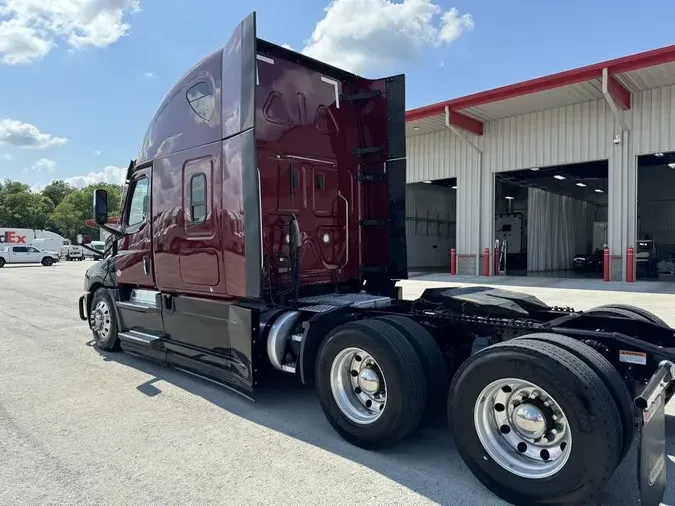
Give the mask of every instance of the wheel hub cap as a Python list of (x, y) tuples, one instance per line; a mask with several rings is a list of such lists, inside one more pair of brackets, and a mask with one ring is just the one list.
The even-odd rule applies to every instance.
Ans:
[(526, 438), (534, 440), (541, 438), (545, 433), (547, 429), (546, 419), (542, 411), (533, 405), (529, 404), (522, 404), (515, 409), (511, 417), (512, 424), (519, 434)]
[(379, 390), (380, 384), (379, 378), (376, 372), (369, 368), (363, 368), (359, 374), (358, 379), (358, 384), (362, 390), (369, 394), (374, 394)]
[(330, 380), (333, 397), (338, 407), (351, 421), (360, 425), (372, 424), (380, 418), (385, 409), (387, 400), (387, 391), (386, 380), (375, 358), (363, 349), (351, 347), (343, 350), (337, 355), (333, 361), (330, 372)]
[(514, 475), (530, 479), (543, 479), (558, 473), (566, 464), (570, 455), (572, 442), (572, 435), (567, 417), (559, 403), (545, 390), (528, 381), (515, 378), (506, 378), (492, 382), (486, 386), (477, 398), (474, 409), (474, 423), (477, 435), (484, 449), (496, 463)]

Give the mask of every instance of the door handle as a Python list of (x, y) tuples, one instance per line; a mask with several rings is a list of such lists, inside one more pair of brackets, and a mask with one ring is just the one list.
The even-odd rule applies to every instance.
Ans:
[(144, 256), (143, 259), (143, 267), (144, 273), (145, 275), (149, 275), (149, 260), (147, 256)]

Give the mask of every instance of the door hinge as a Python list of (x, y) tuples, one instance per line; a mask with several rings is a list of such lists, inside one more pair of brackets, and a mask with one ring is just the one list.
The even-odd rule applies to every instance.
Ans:
[(342, 95), (341, 100), (345, 102), (354, 103), (352, 102), (371, 100), (369, 99), (377, 98), (381, 96), (381, 91), (377, 89), (376, 90), (372, 90), (364, 92), (357, 93), (345, 95)]
[(373, 147), (369, 147), (357, 148), (353, 150), (353, 154), (356, 156), (365, 156), (373, 154), (378, 153), (384, 150), (384, 146), (371, 146)]

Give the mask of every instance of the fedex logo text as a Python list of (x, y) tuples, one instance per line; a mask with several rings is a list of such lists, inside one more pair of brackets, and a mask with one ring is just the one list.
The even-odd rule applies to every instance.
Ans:
[(13, 231), (8, 231), (1, 235), (0, 236), (0, 244), (8, 243), (15, 244), (26, 244), (26, 235), (18, 235)]

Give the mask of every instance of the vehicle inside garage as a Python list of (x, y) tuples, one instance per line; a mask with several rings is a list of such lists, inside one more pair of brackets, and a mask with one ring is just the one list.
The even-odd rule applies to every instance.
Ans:
[(675, 152), (657, 153), (638, 157), (637, 184), (637, 239), (634, 253), (635, 257), (635, 278), (639, 280), (672, 280), (675, 268), (675, 195), (673, 191), (675, 187)]
[(407, 255), (409, 272), (448, 272), (450, 262), (449, 251), (456, 246), (456, 229), (457, 201), (456, 197), (457, 185), (457, 178), (447, 178), (445, 179), (408, 184), (406, 191), (406, 215)]
[(604, 160), (551, 167), (534, 167), (530, 169), (497, 173), (495, 180), (495, 244), (499, 249), (499, 267), (501, 272), (510, 275), (531, 275), (551, 277), (603, 277), (603, 249), (607, 242), (607, 212), (608, 162)]

